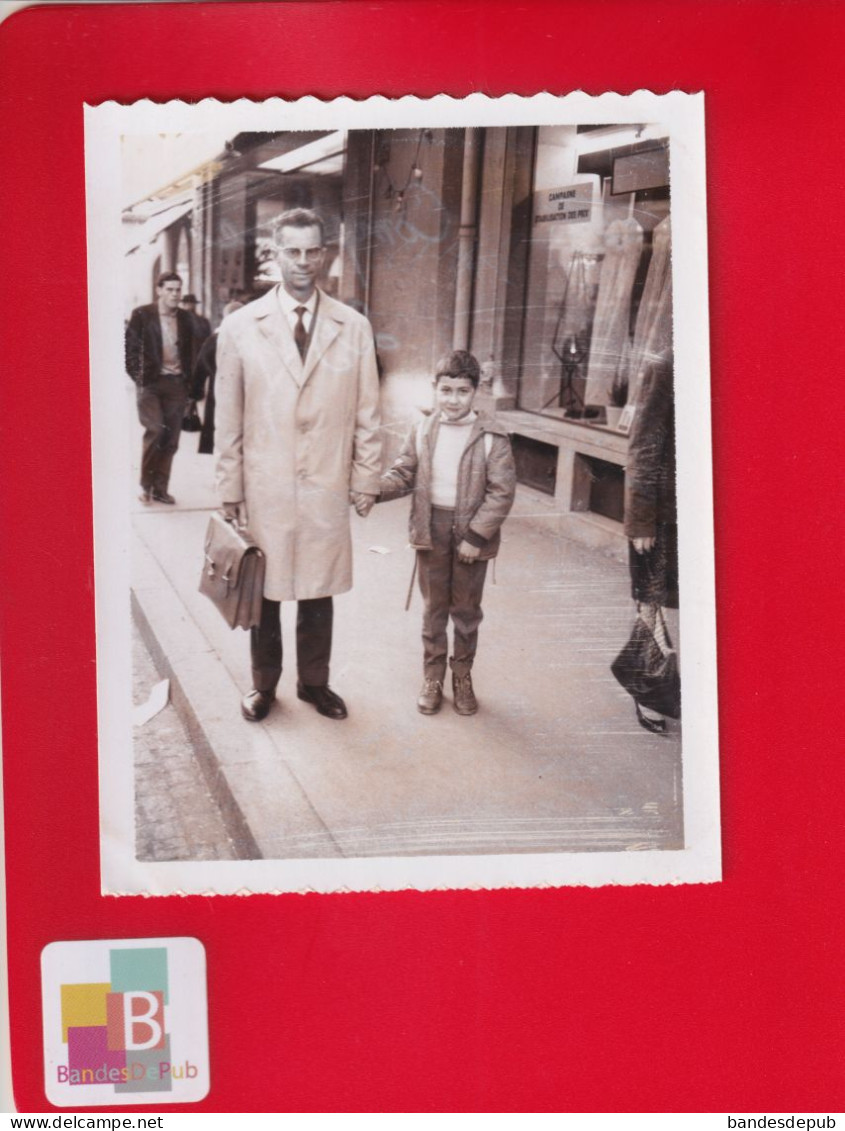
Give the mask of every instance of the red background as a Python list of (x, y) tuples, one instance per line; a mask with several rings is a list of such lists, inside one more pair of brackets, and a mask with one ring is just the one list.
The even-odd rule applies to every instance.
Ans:
[[(212, 1092), (194, 1111), (810, 1111), (843, 1107), (841, 719), (842, 621), (843, 172), (842, 54), (845, 6), (820, 2), (432, 2), (344, 3), (78, 6), (28, 9), (0, 25), (0, 222), (3, 228), (0, 531), (10, 994), (16, 1098), (22, 1110), (44, 1111), (39, 966), (40, 948), (56, 939), (182, 934), (199, 936), (208, 950)], [(636, 90), (706, 91), (724, 864), (724, 883), (708, 886), (249, 898), (102, 898), (99, 893), (82, 103), (113, 99), (368, 94)]]

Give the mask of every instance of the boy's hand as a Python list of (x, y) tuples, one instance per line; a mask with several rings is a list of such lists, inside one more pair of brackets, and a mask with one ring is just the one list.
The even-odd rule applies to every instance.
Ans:
[(478, 559), (480, 552), (480, 548), (473, 545), (466, 540), (462, 540), (457, 549), (458, 560), (466, 564), (471, 564)]
[(357, 513), (360, 517), (366, 517), (372, 508), (376, 500), (376, 495), (352, 491), (350, 493), (350, 500), (354, 506)]

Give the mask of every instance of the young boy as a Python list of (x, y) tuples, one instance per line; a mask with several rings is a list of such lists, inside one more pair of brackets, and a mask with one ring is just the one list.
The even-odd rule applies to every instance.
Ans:
[(510, 442), (504, 427), (475, 413), (473, 406), (480, 378), (480, 365), (470, 352), (458, 349), (439, 360), (434, 380), (435, 409), (431, 415), (412, 428), (394, 465), (381, 479), (381, 500), (413, 493), (410, 521), (410, 543), (417, 552), (419, 583), (424, 602), (423, 627), (424, 681), (417, 703), (418, 711), (429, 716), (441, 708), (448, 653), (447, 626), (450, 613), (453, 622), (454, 654), (450, 659), (455, 710), (462, 715), (473, 715), (478, 708), (470, 674), (476, 652), (478, 631), (483, 615), (481, 601), (488, 561), (496, 556), (500, 541), (500, 528), (514, 501), (516, 473)]

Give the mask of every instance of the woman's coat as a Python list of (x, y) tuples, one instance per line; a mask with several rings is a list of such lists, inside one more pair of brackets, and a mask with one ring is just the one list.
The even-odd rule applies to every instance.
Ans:
[(265, 597), (272, 600), (310, 599), (348, 592), (352, 584), (352, 554), (349, 521), (349, 491), (378, 494), (380, 464), (379, 391), (372, 331), (367, 318), (321, 292), (306, 362), (302, 361), (275, 290), (228, 317), (220, 327), (217, 351), (216, 401), (217, 487), (221, 502), (247, 502), (249, 532), (267, 556)]
[(666, 351), (647, 363), (630, 434), (625, 477), (624, 528), (628, 539), (656, 536), (658, 524), (673, 524), (677, 522), (674, 406), (674, 372), (672, 351)]

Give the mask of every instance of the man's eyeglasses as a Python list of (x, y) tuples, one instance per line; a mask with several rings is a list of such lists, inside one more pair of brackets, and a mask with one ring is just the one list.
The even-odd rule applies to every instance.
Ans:
[(320, 247), (301, 248), (287, 247), (280, 248), (281, 255), (287, 260), (291, 262), (297, 262), (303, 255), (308, 263), (318, 263), (323, 254), (324, 249)]

